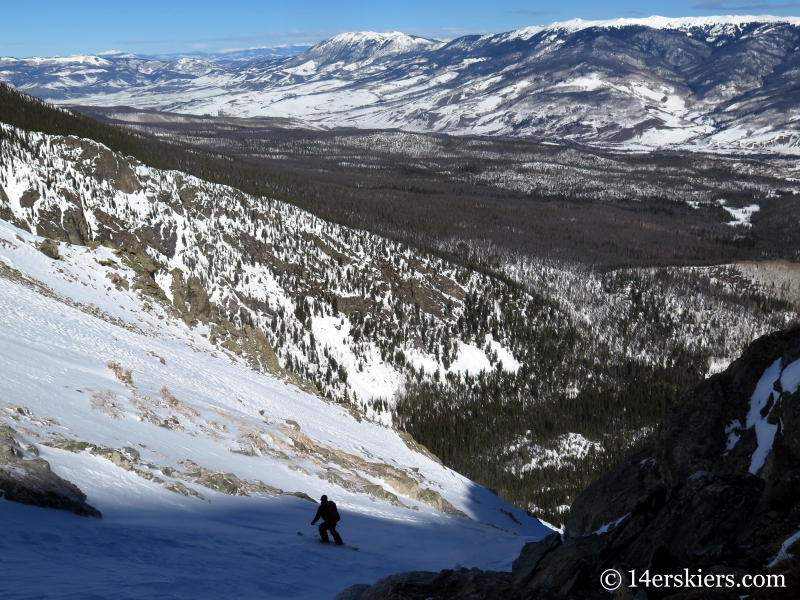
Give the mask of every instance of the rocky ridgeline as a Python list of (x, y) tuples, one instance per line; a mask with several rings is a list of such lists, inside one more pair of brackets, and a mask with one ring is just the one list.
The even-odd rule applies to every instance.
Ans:
[[(563, 535), (555, 533), (538, 542), (527, 543), (508, 573), (464, 569), (397, 574), (370, 585), (353, 586), (336, 597), (340, 600), (415, 599), (559, 599), (610, 598), (610, 593), (601, 587), (601, 574), (612, 568), (622, 575), (621, 585), (612, 593), (614, 598), (656, 599), (721, 598), (794, 598), (800, 588), (800, 562), (792, 556), (791, 545), (800, 523), (800, 326), (757, 339), (725, 372), (712, 376), (667, 411), (654, 445), (635, 451), (607, 475), (591, 485), (573, 504)], [(782, 575), (785, 587), (757, 588), (737, 587), (746, 575)], [(694, 574), (689, 586), (677, 587), (675, 576), (687, 573)], [(660, 574), (659, 585), (640, 583), (646, 570), (651, 577)], [(714, 587), (701, 584), (699, 574), (713, 576)], [(636, 572), (637, 584), (632, 586), (630, 571)], [(672, 586), (664, 585), (670, 574)]]

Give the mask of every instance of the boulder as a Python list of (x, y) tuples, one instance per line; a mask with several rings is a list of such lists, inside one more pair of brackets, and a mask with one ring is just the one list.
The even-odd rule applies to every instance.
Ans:
[(513, 597), (513, 586), (510, 573), (461, 568), (457, 570), (444, 570), (439, 573), (425, 571), (401, 573), (381, 579), (371, 586), (361, 584), (352, 586), (336, 596), (334, 600), (426, 600), (433, 597), (439, 600), (457, 600), (470, 598), (493, 600), (505, 600)]
[(56, 260), (60, 259), (60, 255), (58, 251), (58, 242), (55, 241), (49, 238), (45, 238), (38, 246), (39, 251), (46, 256), (52, 259)]

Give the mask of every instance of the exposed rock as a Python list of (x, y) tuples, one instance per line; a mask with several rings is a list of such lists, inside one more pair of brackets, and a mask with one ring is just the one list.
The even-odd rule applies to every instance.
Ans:
[(135, 277), (133, 284), (133, 290), (139, 290), (143, 293), (149, 295), (166, 304), (167, 300), (163, 291), (156, 283), (152, 275), (162, 267), (146, 254), (142, 252), (121, 248), (114, 252), (120, 258), (123, 263), (134, 271)]
[(225, 494), (247, 496), (254, 493), (267, 493), (279, 495), (285, 493), (281, 490), (265, 484), (258, 480), (243, 480), (231, 473), (224, 473), (204, 468), (189, 460), (181, 463), (187, 470), (183, 478), (208, 488)]
[(317, 501), (310, 497), (307, 493), (303, 492), (294, 492), (290, 494), (292, 495), (316, 504), (318, 502)]
[(592, 483), (575, 501), (571, 507), (566, 524), (569, 536), (583, 536), (598, 531), (601, 527), (614, 523), (623, 516), (632, 512), (640, 498), (644, 497), (656, 486), (660, 485), (660, 470), (655, 459), (655, 447), (650, 445), (631, 454), (621, 462), (606, 476)]
[[(372, 599), (407, 598), (447, 600), (456, 598), (563, 599), (609, 598), (600, 584), (600, 575), (609, 568), (623, 573), (623, 583), (614, 593), (615, 600), (737, 598), (757, 591), (746, 587), (697, 589), (646, 585), (628, 581), (630, 571), (665, 576), (691, 572), (733, 577), (738, 584), (743, 576), (767, 572), (767, 566), (778, 554), (782, 543), (800, 529), (800, 389), (800, 326), (758, 339), (725, 372), (712, 376), (668, 410), (654, 445), (634, 451), (608, 474), (588, 487), (576, 500), (569, 515), (565, 537), (555, 533), (538, 542), (526, 544), (508, 574), (475, 571), (397, 574), (364, 589), (349, 588), (344, 598)], [(752, 420), (759, 419), (773, 427), (774, 440), (753, 431)], [(793, 561), (786, 561), (768, 570), (794, 579)], [(797, 591), (780, 588), (764, 598), (794, 598)], [(753, 412), (750, 399), (763, 397), (760, 411)]]
[(27, 189), (21, 194), (19, 202), (21, 207), (28, 209), (32, 208), (39, 199), (41, 197), (39, 191), (35, 189)]
[(430, 451), (425, 445), (417, 443), (413, 436), (407, 432), (402, 430), (397, 430), (397, 433), (408, 448), (413, 451), (420, 453), (441, 465), (442, 463), (441, 459)]
[(527, 584), (542, 559), (545, 555), (560, 545), (561, 541), (561, 537), (558, 533), (554, 533), (537, 542), (532, 542), (526, 543), (518, 558), (512, 563), (512, 568), (513, 582), (516, 586), (523, 587)]
[(454, 599), (477, 598), (499, 600), (510, 598), (513, 591), (510, 574), (497, 572), (463, 568), (457, 571), (445, 570), (439, 573), (422, 571), (397, 574), (381, 579), (371, 586), (359, 584), (350, 587), (336, 596), (334, 600), (421, 600), (450, 598)]
[(35, 454), (24, 450), (22, 445), (15, 438), (16, 432), (6, 425), (0, 423), (0, 488), (2, 495), (6, 500), (48, 508), (67, 510), (79, 515), (101, 518), (101, 513), (86, 502), (86, 496), (78, 487), (51, 471), (49, 463), (41, 458), (30, 458), (25, 454)]
[(94, 168), (94, 175), (98, 181), (109, 181), (116, 190), (129, 194), (140, 191), (142, 187), (131, 167), (129, 160), (100, 146), (91, 147), (87, 145), (84, 150), (84, 158), (95, 158)]
[(357, 600), (375, 600), (385, 598), (401, 598), (405, 599), (430, 598), (430, 586), (439, 574), (433, 572), (419, 571), (396, 574), (379, 580), (369, 588), (364, 590)]
[(106, 276), (115, 286), (118, 290), (123, 289), (128, 290), (130, 286), (129, 282), (126, 278), (121, 276), (114, 272), (107, 272)]
[(61, 258), (58, 249), (58, 242), (48, 238), (47, 238), (38, 245), (39, 251), (46, 256), (52, 259), (57, 260)]
[(324, 463), (337, 465), (344, 468), (348, 473), (341, 472), (337, 473), (330, 470), (318, 476), (345, 489), (362, 491), (379, 498), (386, 499), (398, 506), (403, 505), (394, 493), (359, 476), (350, 474), (351, 471), (361, 471), (381, 480), (387, 485), (400, 494), (428, 505), (442, 512), (463, 517), (468, 516), (455, 507), (435, 490), (421, 487), (419, 482), (397, 467), (384, 463), (369, 462), (358, 456), (338, 450), (324, 444), (318, 444), (300, 430), (297, 424), (289, 419), (288, 424), (295, 424), (290, 428), (285, 428), (284, 433), (292, 439), (295, 448), (318, 458)]
[(169, 481), (162, 483), (162, 487), (170, 491), (180, 494), (184, 496), (192, 496), (202, 500), (204, 499), (204, 496), (190, 487), (185, 486), (184, 484), (178, 481)]
[(171, 290), (173, 297), (173, 305), (181, 312), (188, 324), (199, 320), (207, 323), (211, 316), (211, 305), (206, 291), (197, 277), (190, 277), (185, 283), (182, 270), (175, 267), (171, 272), (172, 277)]
[(75, 453), (83, 452), (85, 450), (94, 448), (94, 445), (87, 442), (64, 439), (59, 439), (51, 442), (44, 442), (43, 445), (69, 451)]
[(10, 206), (10, 201), (2, 185), (0, 185), (0, 219), (7, 221), (18, 227), (30, 232), (30, 226), (24, 221), (17, 218)]

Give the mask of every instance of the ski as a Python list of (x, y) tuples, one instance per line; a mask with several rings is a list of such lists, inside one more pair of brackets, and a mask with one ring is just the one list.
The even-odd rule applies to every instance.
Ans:
[[(352, 546), (345, 543), (340, 545), (333, 542), (327, 542), (327, 545), (339, 547), (348, 548), (354, 551), (359, 551), (359, 547)], [(319, 535), (315, 534), (314, 536), (314, 540), (321, 544), (325, 544), (325, 542), (321, 539)], [(303, 537), (305, 535), (301, 532), (297, 532), (298, 536)]]

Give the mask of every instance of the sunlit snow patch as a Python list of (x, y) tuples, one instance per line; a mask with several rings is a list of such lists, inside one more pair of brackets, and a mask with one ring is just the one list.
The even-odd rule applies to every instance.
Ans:
[(605, 524), (592, 533), (595, 535), (601, 535), (605, 533), (611, 529), (615, 528), (624, 520), (631, 515), (631, 513), (627, 513), (615, 521)]
[[(800, 386), (800, 359), (791, 363), (784, 369), (781, 368), (781, 359), (777, 359), (762, 375), (750, 400), (750, 407), (744, 429), (754, 428), (757, 436), (758, 446), (752, 456), (749, 472), (756, 475), (763, 466), (767, 456), (772, 448), (778, 424), (772, 424), (768, 422), (772, 410), (782, 394), (793, 394)], [(727, 451), (731, 450), (735, 445), (738, 438), (737, 427), (737, 422), (732, 422), (725, 430), (729, 437)]]
[(750, 221), (752, 215), (760, 210), (760, 206), (757, 204), (753, 204), (740, 208), (734, 208), (725, 205), (726, 201), (721, 199), (717, 201), (725, 211), (726, 211), (732, 216), (734, 220), (726, 223), (731, 226), (740, 226), (752, 227), (752, 223)]

